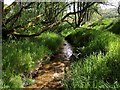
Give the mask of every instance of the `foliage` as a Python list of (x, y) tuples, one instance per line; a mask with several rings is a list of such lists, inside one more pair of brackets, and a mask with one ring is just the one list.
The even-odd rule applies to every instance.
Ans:
[[(27, 2), (14, 2), (9, 6), (5, 8), (3, 8), (3, 17), (4, 15), (2, 22), (3, 30), (3, 34), (2, 34), (4, 39), (9, 38), (9, 35), (14, 36), (12, 35), (16, 35), (16, 33), (23, 34), (23, 32), (26, 33), (28, 34), (26, 35), (33, 34), (33, 35), (41, 31), (41, 27), (42, 29), (50, 25), (54, 27), (54, 23), (58, 22), (62, 22), (58, 24), (58, 25), (62, 23), (65, 19), (71, 15), (72, 15), (74, 21), (78, 21), (78, 23), (77, 27), (79, 27), (83, 21), (84, 23), (87, 22), (85, 21), (90, 19), (89, 14), (91, 17), (92, 13), (88, 12), (91, 11), (93, 12), (92, 8), (89, 8), (93, 6), (93, 5), (97, 6), (98, 4), (94, 2), (80, 2), (73, 5), (78, 5), (79, 8), (75, 9), (78, 11), (73, 10), (75, 11), (72, 14), (69, 10), (68, 12), (68, 6), (70, 6), (70, 8), (73, 4), (73, 2), (45, 2), (41, 3)], [(78, 18), (74, 17), (74, 16), (78, 15)], [(43, 30), (45, 31), (49, 30), (48, 28), (47, 30)], [(73, 22), (75, 23), (77, 22)], [(78, 19), (80, 20), (77, 20)]]
[(116, 19), (112, 18), (103, 18), (99, 20), (94, 22), (90, 25), (88, 26), (90, 27), (97, 30), (101, 30), (106, 28), (110, 26), (108, 25), (111, 25), (114, 21)]
[(61, 42), (63, 39), (63, 38), (54, 33), (46, 32), (48, 33), (43, 33), (40, 37), (41, 45), (46, 46), (52, 51), (56, 50), (61, 43)]
[[(23, 82), (21, 78), (19, 75), (14, 75), (9, 72), (3, 73), (4, 74), (4, 77), (3, 77), (6, 81), (3, 83), (3, 88), (13, 88), (14, 89), (14, 88), (23, 88)], [(9, 75), (8, 77), (7, 75)], [(9, 73), (9, 74), (8, 74)], [(11, 75), (11, 76), (10, 76)], [(7, 77), (7, 78), (6, 78)]]

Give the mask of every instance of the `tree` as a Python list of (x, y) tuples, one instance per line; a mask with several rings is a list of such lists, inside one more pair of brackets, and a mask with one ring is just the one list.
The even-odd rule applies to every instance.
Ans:
[(118, 12), (120, 15), (120, 1), (118, 4)]
[[(88, 11), (90, 10), (88, 9), (96, 3), (94, 2), (88, 2), (90, 3), (85, 2), (81, 2), (77, 3), (73, 2), (67, 3), (69, 2), (64, 3), (60, 2), (47, 2), (42, 3), (26, 2), (21, 2), (23, 3), (17, 2), (13, 2), (11, 5), (4, 9), (3, 10), (3, 14), (4, 14), (2, 26), (3, 26), (3, 38), (5, 38), (9, 35), (11, 35), (17, 37), (28, 37), (37, 36), (44, 32), (45, 31), (50, 30), (48, 29), (53, 28), (66, 21), (66, 17), (67, 18), (71, 15), (75, 15), (75, 27), (79, 27), (84, 21), (85, 23), (85, 19), (88, 19), (89, 15), (90, 15)], [(35, 25), (38, 24), (43, 26), (38, 30), (39, 31), (32, 34), (22, 34), (18, 32), (21, 30), (25, 30), (35, 24)], [(72, 12), (65, 13), (69, 6), (71, 6), (74, 5), (74, 11)], [(76, 4), (77, 6), (77, 11), (76, 8)]]

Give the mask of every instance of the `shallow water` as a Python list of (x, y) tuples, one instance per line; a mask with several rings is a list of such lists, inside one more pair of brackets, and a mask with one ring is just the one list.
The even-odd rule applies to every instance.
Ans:
[(62, 52), (64, 56), (67, 60), (70, 60), (70, 56), (71, 57), (73, 53), (72, 46), (66, 41), (65, 40), (63, 44), (63, 48)]

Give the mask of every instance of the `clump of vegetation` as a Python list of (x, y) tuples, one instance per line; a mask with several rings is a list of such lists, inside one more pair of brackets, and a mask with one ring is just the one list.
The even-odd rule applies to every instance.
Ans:
[(40, 37), (37, 38), (40, 38), (40, 42), (42, 42), (39, 44), (47, 47), (52, 51), (55, 51), (61, 43), (62, 40), (63, 42), (63, 38), (60, 36), (54, 33), (48, 32), (47, 33), (43, 33)]

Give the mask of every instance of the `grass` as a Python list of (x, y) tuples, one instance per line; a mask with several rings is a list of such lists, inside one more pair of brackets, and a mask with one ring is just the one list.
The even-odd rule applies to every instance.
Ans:
[(3, 41), (3, 50), (2, 48), (3, 56), (3, 68), (2, 66), (3, 72), (3, 88), (22, 88), (23, 86), (23, 81), (20, 75), (25, 72), (29, 73), (32, 69), (33, 68), (36, 66), (38, 61), (45, 62), (50, 60), (51, 55), (55, 53), (57, 49), (62, 42), (63, 40), (63, 38), (54, 33), (48, 32), (47, 33), (43, 33), (41, 36), (30, 39), (13, 40)]
[[(77, 62), (72, 63), (72, 65), (70, 84), (69, 82), (65, 82), (65, 87), (70, 89), (83, 88), (120, 88), (120, 84), (118, 79), (120, 79), (117, 77), (120, 76), (118, 69), (116, 70), (114, 68), (114, 71), (112, 66), (112, 70), (108, 65), (109, 59), (108, 59), (103, 55), (100, 53), (97, 55), (91, 55), (88, 57), (82, 60), (83, 61), (85, 62), (81, 62), (79, 59)], [(119, 68), (119, 67), (116, 63), (116, 67)], [(112, 63), (111, 61), (110, 63)], [(117, 71), (117, 73), (115, 72)], [(116, 76), (117, 74), (118, 76)]]
[[(27, 82), (28, 83), (33, 83), (33, 80), (26, 78), (24, 81), (22, 77), (21, 79), (21, 74), (25, 72), (29, 73), (37, 64), (38, 61), (45, 62), (49, 62), (51, 55), (53, 55), (57, 51), (63, 40), (63, 37), (67, 40), (72, 44), (74, 51), (75, 52), (79, 53), (80, 51), (81, 55), (76, 59), (74, 59), (72, 63), (70, 68), (71, 68), (69, 75), (69, 77), (65, 78), (64, 82), (64, 86), (66, 90), (73, 89), (71, 90), (82, 88), (111, 88), (115, 89), (116, 88), (120, 88), (120, 46), (119, 25), (119, 20), (117, 20), (106, 18), (94, 23), (90, 25), (85, 25), (80, 28), (74, 29), (69, 26), (71, 25), (65, 24), (62, 25), (56, 29), (55, 33), (51, 32), (47, 32), (37, 37), (28, 39), (12, 40), (3, 41), (3, 61), (2, 70), (3, 68), (2, 84), (4, 89), (7, 88), (21, 88), (23, 87), (23, 83)], [(36, 32), (39, 28), (31, 26), (31, 29), (34, 28)], [(26, 31), (22, 33), (32, 33), (34, 32), (30, 32)], [(62, 37), (60, 35), (64, 36)]]
[[(65, 79), (64, 84), (64, 85), (66, 89), (89, 88), (111, 88), (113, 89), (120, 88), (120, 66), (120, 37), (118, 33), (111, 32), (108, 26), (111, 21), (104, 22), (105, 20), (102, 21), (106, 24), (107, 22), (107, 25), (102, 28), (102, 31), (100, 27), (91, 26), (95, 28), (90, 29), (92, 30), (85, 29), (81, 29), (77, 32), (67, 36), (66, 39), (70, 41), (74, 41), (70, 44), (74, 45), (75, 49), (74, 52), (81, 52), (81, 57), (80, 55), (78, 59), (74, 59), (74, 61), (72, 62), (70, 75), (71, 77), (67, 79)], [(117, 26), (118, 28), (118, 24), (116, 24), (120, 21), (115, 21), (113, 26), (116, 25), (116, 27), (114, 27), (112, 31), (114, 31)], [(100, 25), (101, 27), (101, 22)], [(107, 26), (107, 30), (106, 28)]]

